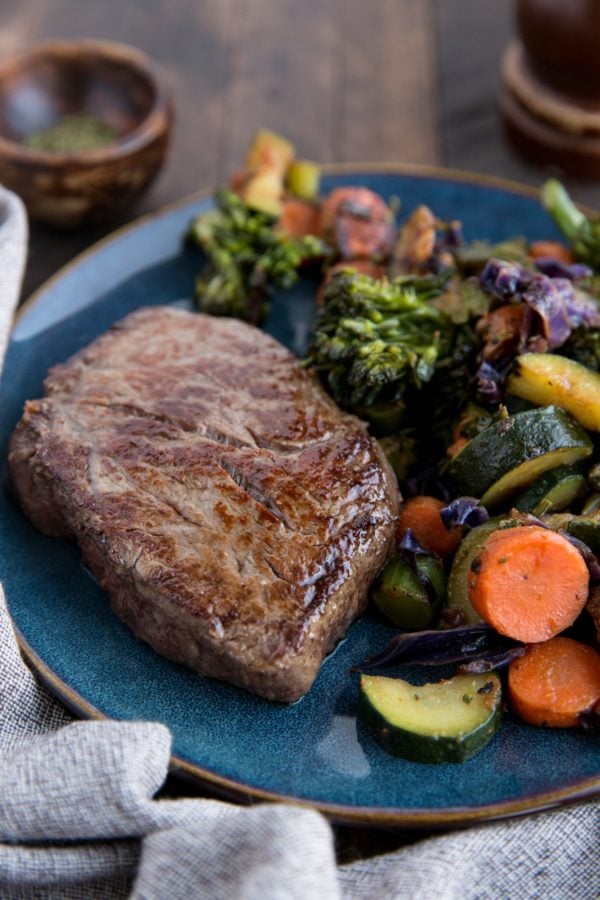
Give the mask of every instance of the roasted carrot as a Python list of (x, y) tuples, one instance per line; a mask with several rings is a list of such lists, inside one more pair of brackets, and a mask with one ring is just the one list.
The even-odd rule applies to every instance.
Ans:
[(476, 612), (501, 634), (529, 644), (550, 639), (572, 624), (585, 606), (588, 594), (589, 576), (587, 566), (578, 550), (562, 535), (539, 526), (524, 526), (494, 531), (487, 539), (472, 564), (469, 576), (469, 598)]
[(418, 541), (428, 552), (441, 557), (448, 556), (455, 552), (462, 538), (462, 528), (451, 531), (446, 528), (439, 513), (445, 504), (436, 498), (430, 496), (422, 495), (410, 499), (404, 505), (399, 518), (398, 531), (400, 538), (409, 527)]
[(574, 257), (570, 250), (562, 244), (556, 241), (538, 241), (529, 244), (529, 254), (533, 259), (544, 258), (550, 258), (558, 260), (567, 264), (574, 263)]
[(571, 727), (579, 724), (578, 716), (594, 707), (600, 698), (600, 655), (592, 647), (559, 635), (548, 641), (531, 645), (527, 648), (524, 656), (515, 660), (510, 664), (508, 676), (509, 695), (513, 706), (520, 717), (530, 724), (557, 727)]
[(301, 237), (309, 235), (319, 236), (321, 230), (320, 217), (320, 211), (317, 205), (308, 201), (296, 198), (288, 198), (283, 201), (282, 212), (278, 222), (278, 229), (291, 235)]

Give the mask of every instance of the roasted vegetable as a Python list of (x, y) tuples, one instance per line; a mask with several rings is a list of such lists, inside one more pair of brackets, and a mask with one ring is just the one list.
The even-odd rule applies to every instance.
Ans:
[(390, 254), (395, 231), (392, 210), (379, 195), (367, 188), (359, 187), (342, 187), (334, 189), (322, 202), (322, 221), (323, 235), (344, 260), (367, 259), (378, 261), (385, 260)]
[(556, 354), (529, 353), (518, 357), (513, 371), (508, 380), (507, 388), (508, 392), (541, 406), (554, 405), (564, 408), (587, 429), (600, 432), (600, 374), (587, 368), (572, 360)]
[(545, 526), (581, 541), (589, 547), (593, 553), (600, 555), (600, 516), (594, 515), (576, 515), (569, 513), (557, 513), (543, 516), (542, 521)]
[(433, 377), (422, 392), (422, 399), (417, 408), (419, 424), (438, 457), (442, 457), (452, 440), (457, 418), (469, 405), (469, 399), (474, 390), (472, 382), (479, 342), (471, 323), (454, 327), (450, 349), (443, 353), (436, 362)]
[(220, 191), (215, 196), (215, 208), (197, 218), (192, 224), (190, 236), (206, 253), (208, 260), (196, 283), (196, 299), (201, 310), (212, 314), (239, 317), (255, 324), (264, 319), (268, 308), (267, 303), (271, 288), (289, 288), (296, 282), (300, 265), (307, 260), (321, 257), (325, 251), (323, 243), (315, 237), (292, 237), (274, 230), (275, 219), (267, 214), (252, 210), (232, 191)]
[(600, 327), (600, 309), (596, 300), (567, 278), (552, 278), (519, 265), (495, 259), (489, 259), (480, 277), (481, 286), (487, 292), (504, 303), (524, 302), (526, 309), (520, 331), (520, 351), (529, 350), (540, 352), (559, 348), (569, 339), (574, 330), (581, 327), (593, 329)]
[(437, 683), (421, 685), (412, 684), (400, 679), (363, 675), (360, 684), (359, 716), (372, 728), (377, 739), (384, 749), (391, 754), (420, 762), (437, 763), (461, 762), (471, 757), (486, 745), (499, 727), (501, 716), (501, 686), (497, 673), (482, 675), (460, 675)]
[(589, 435), (566, 413), (554, 405), (502, 417), (476, 436), (450, 462), (448, 473), (460, 492), (480, 498), (485, 507), (496, 509), (544, 473), (560, 465), (572, 464), (591, 455), (593, 448)]
[(481, 240), (474, 241), (457, 247), (453, 252), (454, 257), (459, 268), (464, 274), (478, 274), (490, 258), (496, 258), (511, 262), (526, 263), (528, 252), (526, 240), (520, 237), (516, 237), (494, 244)]
[(286, 188), (293, 195), (300, 198), (308, 200), (313, 200), (318, 196), (320, 180), (320, 168), (316, 163), (304, 160), (294, 160), (289, 166), (286, 177)]
[(463, 539), (454, 557), (447, 584), (447, 607), (453, 614), (448, 618), (460, 625), (470, 625), (483, 622), (481, 616), (477, 614), (470, 603), (468, 581), (472, 562), (476, 559), (487, 537), (499, 527), (498, 523), (488, 521), (470, 531)]
[(393, 251), (393, 257), (391, 265), (391, 275), (395, 276), (408, 273), (417, 273), (426, 271), (435, 248), (436, 234), (437, 225), (435, 216), (427, 206), (421, 205), (413, 211), (408, 219), (402, 226), (399, 232), (397, 241)]
[(277, 171), (283, 176), (293, 159), (295, 152), (294, 146), (285, 138), (275, 132), (265, 129), (260, 129), (254, 136), (246, 156), (245, 165), (247, 170), (271, 169)]
[(461, 539), (461, 529), (450, 529), (443, 520), (441, 513), (446, 508), (444, 502), (432, 496), (424, 495), (417, 495), (406, 501), (401, 510), (398, 522), (398, 533), (401, 538), (409, 528), (421, 546), (428, 552), (442, 558), (450, 556), (456, 551)]
[(585, 490), (585, 479), (582, 469), (577, 466), (560, 466), (542, 475), (514, 502), (514, 508), (520, 511), (530, 513), (537, 517), (547, 513), (559, 512), (570, 506)]
[(434, 556), (423, 554), (415, 557), (413, 565), (399, 554), (389, 560), (379, 578), (372, 593), (372, 600), (379, 611), (398, 627), (409, 630), (419, 630), (431, 626), (437, 618), (445, 596), (446, 578), (443, 564)]
[(482, 622), (465, 626), (398, 634), (392, 638), (383, 650), (354, 667), (353, 671), (367, 669), (409, 665), (437, 666), (458, 663), (464, 665), (478, 661), (483, 664), (490, 659), (522, 648), (523, 644), (500, 635), (487, 624)]
[(478, 554), (471, 564), (468, 580), (469, 586), (469, 599), (476, 613), (502, 635), (528, 643), (548, 640), (572, 625), (585, 607), (589, 588), (589, 574), (587, 564), (579, 550), (565, 537), (539, 525), (496, 530), (486, 537)]
[(335, 273), (326, 289), (323, 306), (318, 316), (313, 341), (306, 360), (319, 374), (339, 404), (371, 420), (379, 403), (403, 411), (405, 404), (405, 393), (410, 386), (419, 387), (432, 377), (437, 359), (450, 343), (452, 327), (447, 318), (423, 299), (432, 293), (431, 279), (411, 279), (409, 284), (379, 281), (347, 270)]
[(583, 725), (579, 717), (593, 709), (600, 699), (600, 655), (591, 647), (566, 637), (558, 636), (550, 640), (529, 646), (524, 656), (511, 664), (508, 677), (508, 686), (511, 704), (522, 719), (530, 724), (548, 727), (575, 727)]
[(600, 268), (600, 222), (596, 220), (591, 220), (576, 206), (563, 186), (557, 179), (551, 178), (544, 183), (541, 190), (541, 199), (544, 206), (552, 216), (557, 225), (570, 242), (575, 258), (584, 262), (595, 268)]

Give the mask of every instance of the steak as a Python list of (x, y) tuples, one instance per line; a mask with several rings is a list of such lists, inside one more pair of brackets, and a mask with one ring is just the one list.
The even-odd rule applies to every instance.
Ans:
[(212, 317), (164, 307), (135, 311), (66, 362), (49, 370), (43, 398), (28, 402), (10, 443), (9, 466), (13, 489), (30, 520), (46, 535), (76, 539), (88, 568), (110, 596), (114, 612), (141, 638), (161, 654), (204, 675), (230, 682), (271, 700), (295, 701), (309, 689), (324, 658), (365, 607), (368, 587), (393, 547), (399, 498), (396, 483), (383, 454), (360, 420), (339, 410), (317, 382), (284, 347), (263, 332), (237, 320)]

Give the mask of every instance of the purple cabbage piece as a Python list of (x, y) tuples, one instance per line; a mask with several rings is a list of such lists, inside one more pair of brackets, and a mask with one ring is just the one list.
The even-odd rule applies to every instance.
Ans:
[(504, 389), (503, 385), (504, 375), (485, 360), (481, 362), (476, 374), (476, 387), (479, 394), (489, 402), (495, 404), (501, 402), (504, 396)]
[(587, 274), (586, 267), (566, 267), (565, 271), (555, 269), (556, 273), (561, 272), (561, 278), (530, 270), (520, 265), (490, 258), (480, 277), (481, 286), (487, 292), (504, 301), (521, 300), (528, 306), (528, 312), (523, 321), (520, 351), (527, 349), (535, 351), (551, 350), (562, 346), (569, 337), (573, 329), (583, 325), (589, 328), (600, 327), (600, 309), (594, 298), (573, 286), (572, 279), (577, 272), (579, 277)]
[(462, 223), (456, 219), (444, 224), (442, 235), (441, 243), (444, 248), (456, 248), (462, 246), (463, 240)]
[(419, 542), (410, 528), (406, 528), (400, 539), (397, 541), (397, 549), (398, 555), (410, 568), (425, 591), (428, 600), (431, 605), (435, 604), (437, 600), (437, 593), (434, 586), (425, 573), (417, 564), (417, 557), (431, 555)]
[(381, 653), (370, 657), (354, 669), (377, 668), (390, 666), (415, 664), (428, 666), (458, 663), (464, 664), (477, 661), (482, 665), (489, 659), (496, 661), (510, 651), (524, 648), (522, 643), (500, 635), (486, 623), (466, 626), (442, 630), (427, 630), (419, 632), (399, 634), (392, 639)]
[(542, 332), (548, 343), (548, 349), (554, 349), (563, 345), (568, 338), (572, 329), (568, 311), (568, 294), (573, 292), (572, 283), (565, 279), (551, 279), (541, 274), (532, 276), (531, 281), (522, 295), (523, 300), (538, 316), (541, 321)]
[(590, 328), (596, 328), (600, 327), (600, 308), (594, 298), (582, 291), (573, 289), (567, 301), (569, 317), (573, 328), (584, 326)]
[(543, 274), (551, 278), (566, 278), (573, 281), (583, 278), (591, 277), (593, 273), (590, 267), (582, 263), (577, 263), (568, 264), (553, 257), (538, 257), (535, 261), (536, 268)]
[(405, 558), (412, 557), (416, 555), (429, 555), (427, 550), (418, 542), (411, 528), (406, 528), (403, 533), (397, 544), (397, 550), (399, 554)]
[(497, 652), (491, 651), (484, 656), (474, 658), (460, 665), (458, 669), (458, 674), (479, 674), (506, 667), (515, 659), (524, 655), (525, 651), (525, 645), (511, 647)]
[(478, 499), (471, 497), (465, 496), (457, 498), (452, 501), (440, 511), (441, 518), (446, 528), (451, 531), (464, 526), (471, 528), (478, 526), (482, 524), (489, 519), (489, 512), (483, 507)]
[(480, 276), (480, 283), (483, 290), (496, 296), (500, 299), (507, 300), (519, 295), (527, 285), (529, 281), (530, 272), (518, 264), (505, 262), (491, 257), (486, 264)]

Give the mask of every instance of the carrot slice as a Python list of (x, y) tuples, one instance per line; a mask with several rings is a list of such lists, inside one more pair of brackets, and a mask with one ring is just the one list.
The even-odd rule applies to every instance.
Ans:
[(529, 646), (524, 656), (515, 660), (510, 664), (508, 676), (508, 688), (513, 707), (521, 718), (530, 724), (555, 727), (573, 727), (579, 724), (578, 715), (593, 708), (600, 698), (600, 655), (591, 647), (563, 636), (559, 636), (545, 642)]
[(440, 512), (445, 505), (442, 501), (430, 496), (422, 495), (410, 499), (404, 505), (399, 518), (398, 531), (400, 538), (409, 527), (418, 541), (428, 552), (443, 557), (450, 555), (455, 552), (462, 538), (462, 529), (448, 530), (441, 519)]
[(564, 536), (538, 526), (525, 526), (495, 531), (486, 540), (478, 557), (473, 561), (469, 575), (469, 598), (476, 612), (500, 633), (526, 643), (533, 643), (550, 639), (573, 623), (585, 606), (588, 594), (589, 576), (587, 566), (578, 550)]
[(567, 264), (574, 263), (574, 257), (570, 250), (562, 244), (556, 241), (538, 241), (529, 244), (529, 255), (534, 259), (542, 258), (546, 257), (558, 260)]

